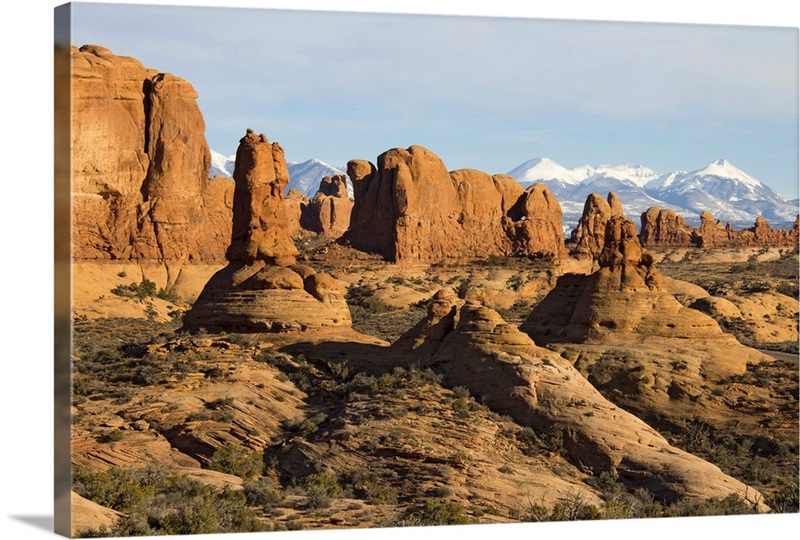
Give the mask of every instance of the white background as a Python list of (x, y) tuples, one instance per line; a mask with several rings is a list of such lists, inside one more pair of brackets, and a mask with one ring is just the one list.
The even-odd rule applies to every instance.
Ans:
[[(3, 174), (1, 219), (3, 235), (0, 292), (2, 355), (0, 374), (3, 418), (0, 422), (2, 502), (0, 506), (0, 537), (7, 539), (47, 538), (52, 536), (53, 449), (52, 349), (53, 307), (52, 162), (52, 74), (53, 8), (61, 2), (13, 0), (4, 4), (2, 80), (0, 90)], [(414, 0), (377, 2), (373, 1), (292, 1), (240, 0), (229, 3), (233, 6), (447, 14), (520, 16), (551, 18), (799, 26), (796, 6), (785, 0), (760, 0), (756, 3), (670, 0), (657, 2), (570, 0), (523, 5), (519, 0), (472, 1)], [(667, 519), (567, 524), (539, 524), (355, 531), (268, 533), (241, 535), (236, 538), (312, 539), (423, 538), (481, 538), (488, 536), (525, 539), (540, 536), (607, 538), (737, 538), (793, 536), (800, 528), (800, 514), (777, 516)], [(223, 2), (168, 0), (172, 5), (219, 5)], [(229, 538), (233, 535), (200, 535), (195, 539)], [(166, 3), (140, 0), (136, 3)]]

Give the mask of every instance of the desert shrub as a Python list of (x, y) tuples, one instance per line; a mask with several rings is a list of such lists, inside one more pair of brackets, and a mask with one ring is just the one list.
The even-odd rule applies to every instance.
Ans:
[(301, 417), (290, 420), (283, 421), (283, 428), (288, 431), (295, 433), (300, 436), (306, 437), (319, 429), (319, 425), (327, 419), (327, 416), (323, 413), (317, 413), (316, 415), (309, 417)]
[(497, 254), (490, 254), (485, 261), (486, 266), (498, 266), (502, 265), (505, 261), (505, 257)]
[(120, 284), (116, 288), (111, 289), (111, 293), (119, 296), (128, 297), (134, 297), (140, 300), (150, 297), (156, 296), (157, 292), (157, 287), (155, 283), (145, 278), (139, 283), (132, 283), (128, 285)]
[(397, 504), (399, 493), (397, 489), (389, 485), (378, 482), (372, 482), (365, 485), (364, 489), (366, 496), (366, 502), (370, 504)]
[(385, 373), (377, 377), (361, 372), (357, 373), (348, 381), (341, 386), (340, 390), (352, 400), (357, 396), (371, 396), (385, 394), (402, 389), (408, 389), (422, 387), (431, 384), (441, 384), (442, 377), (429, 369), (421, 370), (415, 367), (406, 368), (397, 367), (390, 373)]
[(263, 464), (262, 455), (235, 444), (229, 443), (216, 450), (211, 458), (210, 468), (217, 471), (238, 476), (244, 479), (248, 479), (260, 474), (263, 468)]
[(206, 403), (205, 402), (205, 407), (212, 410), (218, 410), (224, 406), (228, 406), (232, 404), (234, 400), (230, 397), (223, 398), (219, 398)]
[[(375, 297), (376, 291), (375, 286), (367, 285), (354, 284), (349, 286), (345, 298), (346, 301), (351, 310), (353, 316), (362, 315), (366, 312), (368, 314), (373, 314), (384, 313), (395, 309)], [(355, 310), (352, 308), (361, 308)]]
[(564, 438), (563, 427), (556, 425), (551, 429), (546, 438), (546, 446), (549, 451), (555, 454), (562, 455), (566, 453), (566, 450), (564, 444)]
[(170, 290), (166, 290), (163, 288), (159, 288), (157, 293), (154, 295), (158, 298), (170, 302), (177, 302), (180, 300), (180, 296), (175, 293), (174, 291)]
[(245, 482), (243, 486), (243, 491), (245, 495), (247, 505), (252, 506), (258, 506), (268, 510), (277, 506), (283, 502), (285, 498), (279, 489), (274, 486), (272, 480), (266, 478), (262, 478), (257, 481)]
[(124, 431), (117, 429), (112, 429), (102, 433), (97, 439), (100, 443), (108, 443), (121, 441), (125, 435)]
[(678, 501), (671, 504), (665, 508), (662, 515), (666, 517), (707, 516), (748, 514), (758, 513), (752, 504), (746, 501), (737, 494), (733, 493), (722, 499), (712, 498), (701, 502), (684, 500)]
[(118, 521), (111, 531), (116, 536), (169, 535), (203, 534), (233, 532), (254, 532), (267, 530), (267, 527), (258, 520), (255, 515), (246, 505), (246, 498), (244, 492), (227, 489), (218, 490), (213, 487), (185, 477), (172, 477), (157, 489), (157, 493), (140, 506)]
[(780, 488), (770, 497), (767, 498), (766, 502), (775, 513), (797, 513), (800, 506), (800, 495), (797, 482), (784, 481)]
[(467, 524), (471, 522), (462, 506), (454, 502), (429, 499), (424, 504), (412, 506), (408, 508), (404, 517), (404, 524), (411, 525), (444, 525)]
[(301, 482), (303, 488), (306, 489), (317, 487), (321, 488), (330, 498), (339, 498), (343, 495), (343, 490), (338, 481), (337, 477), (331, 473), (323, 472), (319, 472), (308, 475)]
[(540, 453), (543, 444), (531, 427), (524, 427), (515, 433), (514, 435), (523, 453), (529, 456), (534, 456)]
[(353, 471), (349, 474), (346, 480), (351, 484), (353, 489), (358, 497), (362, 497), (370, 504), (396, 504), (399, 497), (399, 491), (387, 483), (374, 472), (368, 469), (364, 468)]
[(107, 471), (97, 471), (86, 468), (77, 467), (72, 470), (72, 489), (83, 497), (104, 506), (120, 511), (127, 511), (141, 505), (147, 497), (154, 493), (153, 487), (142, 483), (130, 469), (112, 468)]
[(461, 281), (458, 286), (456, 290), (457, 294), (460, 299), (464, 299), (469, 289), (471, 288), (472, 284), (470, 279), (466, 278)]
[(525, 284), (524, 278), (519, 274), (514, 274), (507, 280), (506, 285), (511, 289), (516, 292), (522, 289)]
[(337, 477), (329, 473), (323, 472), (319, 472), (307, 476), (302, 480), (301, 485), (302, 490), (306, 498), (306, 507), (313, 509), (324, 508), (329, 507), (333, 499), (339, 498), (343, 495), (343, 490), (338, 481)]

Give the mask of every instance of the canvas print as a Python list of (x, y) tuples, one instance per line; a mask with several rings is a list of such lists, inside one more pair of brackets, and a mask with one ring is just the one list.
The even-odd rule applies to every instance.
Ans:
[(56, 9), (57, 137), (57, 197), (71, 209), (62, 225), (68, 236), (56, 254), (62, 297), (55, 328), (68, 338), (57, 343), (57, 413), (56, 528), (62, 534), (81, 537), (366, 528), (779, 513), (798, 513), (798, 29), (779, 28), (80, 3)]

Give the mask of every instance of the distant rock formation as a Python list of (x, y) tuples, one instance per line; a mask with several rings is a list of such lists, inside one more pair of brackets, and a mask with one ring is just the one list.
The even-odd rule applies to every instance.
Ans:
[(569, 255), (581, 259), (595, 259), (603, 248), (606, 231), (606, 224), (611, 217), (624, 215), (620, 199), (614, 192), (610, 192), (605, 200), (594, 192), (587, 197), (582, 215), (576, 228), (572, 231), (571, 240), (574, 246)]
[(145, 67), (133, 58), (118, 56), (98, 45), (85, 45), (79, 49), (72, 46), (72, 92), (73, 257), (77, 260), (124, 260), (186, 262), (223, 261), (225, 249), (230, 237), (230, 192), (233, 182), (220, 179), (209, 183), (210, 152), (204, 136), (205, 124), (196, 102), (198, 94), (186, 80)]
[(565, 257), (560, 206), (545, 186), (534, 186), (525, 191), (512, 178), (505, 175), (491, 175), (475, 170), (460, 170), (449, 173), (440, 158), (420, 145), (405, 149), (392, 149), (378, 156), (377, 165), (361, 160), (348, 162), (348, 174), (354, 186), (355, 203), (351, 214), (350, 229), (342, 239), (357, 249), (377, 253), (391, 261), (432, 261), (457, 258), (471, 258), (482, 255), (514, 255), (556, 258)]
[(301, 226), (301, 221), (303, 210), (309, 203), (309, 199), (299, 191), (293, 188), (289, 190), (285, 200), (288, 222), (288, 228), (291, 239), (297, 239), (303, 236), (305, 230)]
[(326, 274), (317, 273), (310, 267), (295, 264), (296, 249), (290, 237), (288, 212), (284, 192), (289, 179), (282, 148), (276, 143), (271, 144), (263, 134), (259, 135), (248, 129), (238, 148), (234, 178), (235, 182), (232, 237), (227, 253), (229, 264), (211, 278), (184, 320), (184, 329), (194, 332), (202, 328), (214, 332), (269, 332), (299, 330), (328, 326), (351, 326), (350, 313), (344, 298), (345, 291), (342, 283)]
[(692, 245), (692, 237), (693, 231), (673, 209), (661, 209), (657, 207), (651, 207), (641, 215), (641, 227), (640, 240), (642, 245), (649, 246), (678, 247), (684, 247)]
[(324, 176), (320, 183), (319, 189), (312, 199), (302, 209), (300, 223), (303, 228), (329, 238), (339, 238), (348, 228), (354, 203), (348, 196), (345, 175)]
[(644, 488), (663, 500), (721, 498), (735, 493), (761, 505), (759, 493), (721, 472), (717, 467), (697, 457), (673, 447), (657, 432), (639, 419), (609, 402), (566, 360), (553, 352), (539, 347), (525, 334), (506, 322), (494, 311), (475, 302), (459, 300), (452, 290), (443, 290), (435, 295), (425, 318), (391, 346), (391, 353), (402, 354), (401, 359), (418, 358), (422, 367), (431, 367), (443, 375), (445, 386), (464, 386), (474, 396), (497, 412), (510, 415), (517, 423), (545, 432), (558, 428), (562, 431), (564, 447), (573, 462), (598, 472), (607, 471), (631, 488)]
[(700, 214), (701, 223), (699, 227), (692, 229), (682, 219), (671, 210), (651, 206), (641, 217), (642, 228), (640, 237), (643, 245), (650, 247), (689, 247), (712, 248), (734, 248), (763, 247), (767, 248), (798, 247), (798, 217), (790, 230), (772, 229), (766, 219), (760, 216), (756, 220), (754, 226), (748, 229), (734, 230), (729, 223), (723, 226), (719, 220), (715, 220), (712, 213), (707, 211)]

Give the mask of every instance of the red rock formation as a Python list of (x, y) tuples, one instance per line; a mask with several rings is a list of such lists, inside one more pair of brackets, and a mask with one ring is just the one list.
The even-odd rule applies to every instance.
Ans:
[(511, 415), (519, 424), (546, 432), (558, 426), (564, 434), (564, 448), (573, 462), (596, 472), (605, 471), (632, 487), (645, 487), (659, 498), (701, 500), (735, 493), (759, 504), (760, 495), (704, 460), (673, 447), (657, 432), (638, 418), (609, 402), (566, 360), (552, 351), (539, 347), (526, 335), (504, 320), (494, 311), (475, 302), (459, 300), (452, 291), (444, 290), (435, 295), (429, 307), (428, 316), (393, 344), (386, 356), (397, 354), (406, 362), (414, 358), (421, 367), (430, 367), (443, 374), (443, 384), (451, 387), (462, 386), (498, 413)]
[(642, 231), (640, 236), (642, 244), (651, 247), (689, 247), (714, 248), (783, 247), (798, 248), (798, 218), (792, 228), (788, 231), (781, 229), (772, 229), (764, 217), (759, 216), (751, 229), (734, 230), (729, 223), (724, 226), (707, 211), (700, 214), (701, 223), (698, 228), (692, 229), (680, 217), (670, 210), (651, 206), (641, 217)]
[(298, 239), (306, 235), (305, 230), (301, 226), (301, 221), (303, 210), (309, 203), (309, 198), (293, 188), (288, 191), (285, 201), (288, 222), (289, 224), (288, 228), (291, 238)]
[(237, 150), (234, 177), (235, 182), (232, 238), (226, 254), (229, 261), (239, 261), (250, 264), (257, 260), (283, 265), (292, 264), (298, 252), (289, 235), (288, 219), (284, 193), (289, 181), (289, 175), (282, 149), (278, 143), (269, 143), (263, 134), (259, 135), (248, 129)]
[(127, 259), (165, 261), (221, 261), (230, 235), (230, 221), (210, 218), (225, 211), (224, 189), (209, 183), (210, 152), (204, 136), (205, 124), (196, 102), (197, 94), (190, 84), (182, 79), (147, 68), (135, 59), (118, 56), (99, 46), (88, 45), (72, 49), (73, 256), (76, 260)]
[(592, 193), (587, 197), (581, 217), (577, 226), (572, 232), (571, 239), (575, 246), (570, 253), (573, 257), (584, 259), (593, 259), (602, 250), (605, 234), (605, 226), (611, 214), (610, 207), (606, 201), (596, 193)]
[(319, 189), (310, 202), (303, 208), (301, 218), (301, 225), (304, 229), (315, 232), (325, 237), (338, 238), (348, 229), (354, 202), (348, 198), (345, 175), (336, 175), (332, 177), (324, 177), (321, 181)]
[(544, 186), (529, 189), (527, 193), (510, 177), (503, 175), (492, 176), (476, 170), (463, 170), (448, 172), (444, 164), (435, 154), (420, 146), (413, 146), (407, 149), (393, 149), (379, 155), (376, 166), (368, 162), (358, 160), (348, 163), (348, 173), (354, 186), (355, 204), (351, 215), (350, 228), (344, 239), (358, 249), (378, 253), (392, 261), (426, 261), (457, 258), (470, 258), (488, 254), (561, 257), (565, 253), (560, 223), (560, 205)]
[(690, 246), (692, 239), (692, 229), (684, 222), (683, 218), (670, 209), (661, 209), (657, 207), (651, 207), (641, 215), (641, 227), (640, 240), (643, 246), (683, 247)]
[(342, 283), (325, 274), (319, 274), (309, 267), (294, 264), (297, 251), (290, 237), (289, 215), (284, 196), (288, 174), (281, 147), (248, 129), (237, 150), (231, 243), (227, 253), (230, 263), (211, 278), (184, 319), (184, 329), (194, 332), (202, 328), (214, 332), (268, 332), (302, 330), (327, 326), (351, 326), (350, 313), (344, 298), (345, 289)]
[[(506, 231), (512, 239), (513, 253), (535, 255), (553, 259), (559, 259), (565, 256), (566, 252), (563, 241), (563, 219), (560, 205), (554, 196), (544, 184), (534, 184), (525, 191), (518, 201), (517, 206), (521, 213), (519, 218), (513, 221), (505, 220)], [(509, 215), (513, 217), (513, 210)]]

